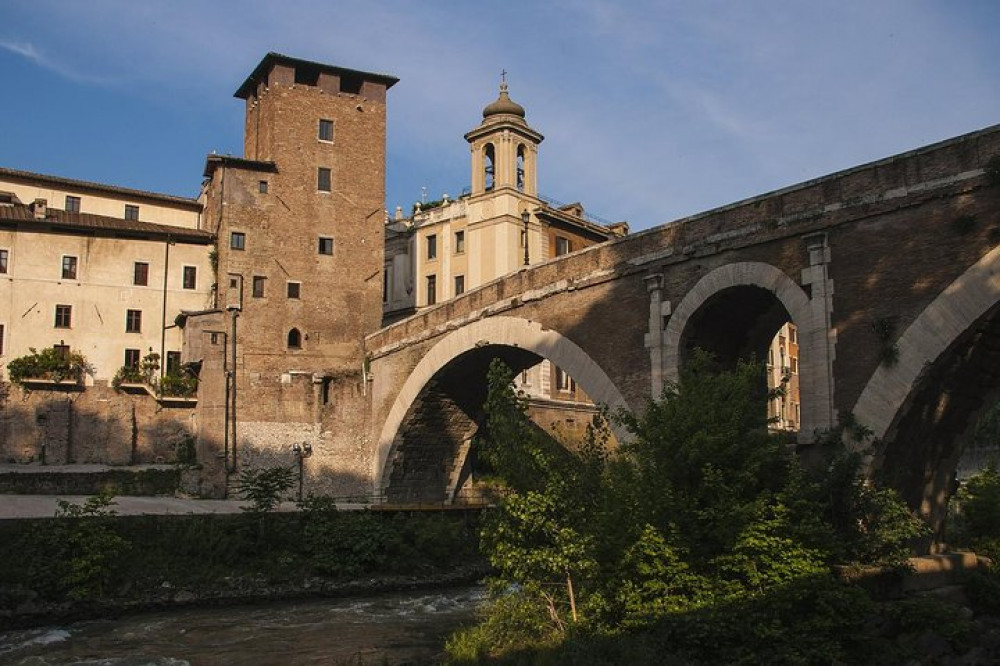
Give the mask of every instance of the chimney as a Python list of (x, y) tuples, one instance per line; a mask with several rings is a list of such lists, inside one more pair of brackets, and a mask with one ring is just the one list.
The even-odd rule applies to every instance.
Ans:
[(31, 206), (33, 213), (34, 219), (45, 219), (47, 214), (47, 200), (42, 198), (36, 198)]
[(395, 210), (395, 214), (394, 218), (395, 220), (399, 220), (403, 219), (403, 210), (401, 206), (397, 206)]

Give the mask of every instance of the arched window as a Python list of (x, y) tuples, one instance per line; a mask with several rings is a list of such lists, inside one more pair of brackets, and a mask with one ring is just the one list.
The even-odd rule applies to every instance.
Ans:
[(516, 186), (519, 191), (525, 191), (525, 146), (521, 143), (517, 149), (516, 180)]
[(289, 349), (300, 349), (301, 345), (302, 337), (300, 332), (297, 328), (293, 328), (288, 332), (287, 341), (287, 345)]
[(488, 143), (484, 147), (484, 182), (486, 191), (490, 191), (494, 188), (495, 174), (495, 153), (493, 144)]

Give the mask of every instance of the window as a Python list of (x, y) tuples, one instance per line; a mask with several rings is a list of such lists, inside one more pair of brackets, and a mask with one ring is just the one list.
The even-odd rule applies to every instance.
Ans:
[(427, 256), (427, 260), (432, 260), (436, 259), (437, 253), (437, 240), (436, 235), (429, 235), (426, 240)]
[(129, 369), (136, 370), (139, 368), (141, 351), (138, 349), (125, 349), (125, 359), (124, 366)]
[(149, 264), (145, 262), (135, 262), (134, 265), (133, 280), (133, 284), (137, 286), (148, 286), (148, 276)]
[(9, 259), (9, 250), (4, 249), (0, 249), (0, 274), (4, 274), (8, 273)]
[(124, 219), (131, 221), (139, 221), (139, 206), (126, 204), (125, 206)]
[(436, 275), (429, 275), (426, 280), (427, 294), (427, 298), (426, 305), (434, 305), (436, 302)]
[(70, 279), (74, 280), (77, 279), (77, 257), (73, 256), (63, 256), (61, 273), (62, 279)]
[(798, 361), (797, 357), (793, 356), (790, 359), (790, 370), (792, 374), (798, 374)]
[(320, 237), (318, 241), (318, 250), (319, 254), (326, 255), (333, 255), (333, 239), (329, 237)]
[(3, 355), (4, 349), (5, 325), (0, 323), (0, 355)]
[(525, 186), (525, 146), (522, 144), (517, 147), (516, 164), (516, 187), (519, 191), (523, 191)]
[(70, 351), (70, 346), (63, 344), (57, 344), (52, 346), (57, 355), (64, 359), (69, 357)]
[(252, 281), (252, 296), (255, 298), (264, 298), (266, 277), (260, 276), (253, 276)]
[(293, 349), (300, 349), (302, 339), (300, 331), (296, 328), (292, 328), (288, 333), (287, 338), (287, 344), (288, 348)]
[(574, 389), (574, 382), (570, 376), (560, 368), (555, 368), (556, 376), (556, 381), (557, 389), (561, 392), (572, 392)]
[(54, 326), (57, 328), (70, 328), (72, 320), (72, 305), (55, 305), (55, 319)]
[(454, 277), (454, 292), (455, 296), (463, 294), (465, 290), (465, 284), (464, 275), (459, 275)]
[(331, 142), (333, 139), (333, 120), (319, 119), (318, 138), (321, 141)]
[(138, 310), (128, 309), (126, 315), (126, 332), (133, 333), (140, 333), (142, 325), (142, 311)]
[(490, 191), (494, 188), (495, 166), (495, 153), (493, 144), (486, 144), (483, 151), (484, 159), (484, 186), (486, 191)]
[(243, 251), (245, 248), (245, 232), (237, 232), (233, 231), (235, 232), (231, 232), (230, 247), (234, 250)]
[(455, 254), (461, 254), (465, 252), (465, 231), (456, 231), (455, 234)]
[(385, 265), (383, 273), (383, 287), (382, 300), (383, 304), (387, 303), (389, 299), (389, 290), (391, 282), (391, 265)]
[(299, 299), (301, 290), (301, 282), (287, 282), (287, 297), (290, 299)]
[(259, 192), (262, 193), (267, 193), (268, 191), (268, 181), (264, 180), (260, 180), (262, 181), (259, 181)]
[(319, 191), (330, 192), (331, 190), (331, 168), (319, 167), (318, 172), (317, 188)]
[(166, 354), (166, 374), (176, 374), (180, 372), (181, 368), (181, 352), (177, 351), (168, 351)]
[(556, 256), (559, 256), (567, 254), (571, 251), (571, 244), (569, 239), (561, 236), (556, 236)]
[(65, 199), (65, 212), (79, 213), (81, 206), (81, 197), (67, 195)]
[(793, 326), (789, 326), (789, 341), (792, 343), (797, 343), (797, 329)]
[(189, 289), (191, 290), (196, 289), (197, 279), (197, 268), (193, 266), (183, 266), (183, 272), (182, 285), (183, 289)]

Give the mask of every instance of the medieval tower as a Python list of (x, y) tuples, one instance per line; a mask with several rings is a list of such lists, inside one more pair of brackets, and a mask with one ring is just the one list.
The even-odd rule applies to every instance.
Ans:
[[(216, 234), (214, 311), (188, 317), (185, 323), (192, 355), (203, 359), (200, 415), (201, 459), (213, 447), (231, 475), (244, 465), (292, 464), (305, 451), (313, 454), (306, 472), (325, 479), (317, 492), (349, 492), (354, 486), (352, 458), (363, 446), (351, 439), (364, 431), (363, 337), (380, 327), (385, 183), (386, 92), (398, 79), (389, 76), (341, 68), (268, 53), (234, 94), (245, 102), (244, 157), (208, 155), (203, 182), (204, 228)], [(336, 433), (322, 425), (335, 416), (341, 426)], [(336, 458), (338, 475), (322, 472)], [(363, 462), (357, 460), (359, 477), (368, 475)], [(205, 384), (215, 375), (215, 391)]]

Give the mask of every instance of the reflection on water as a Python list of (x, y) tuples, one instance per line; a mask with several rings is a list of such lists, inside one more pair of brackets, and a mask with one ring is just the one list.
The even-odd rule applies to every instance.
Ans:
[(334, 664), (400, 664), (423, 660), (433, 661), (441, 652), (445, 638), (462, 624), (469, 623), (484, 595), (482, 587), (452, 589), (443, 592), (394, 594), (356, 599), (336, 599), (221, 608), (177, 610), (129, 616), (120, 619), (85, 621), (64, 626), (0, 633), (0, 663), (22, 666), (86, 665), (115, 666), (160, 666)]

